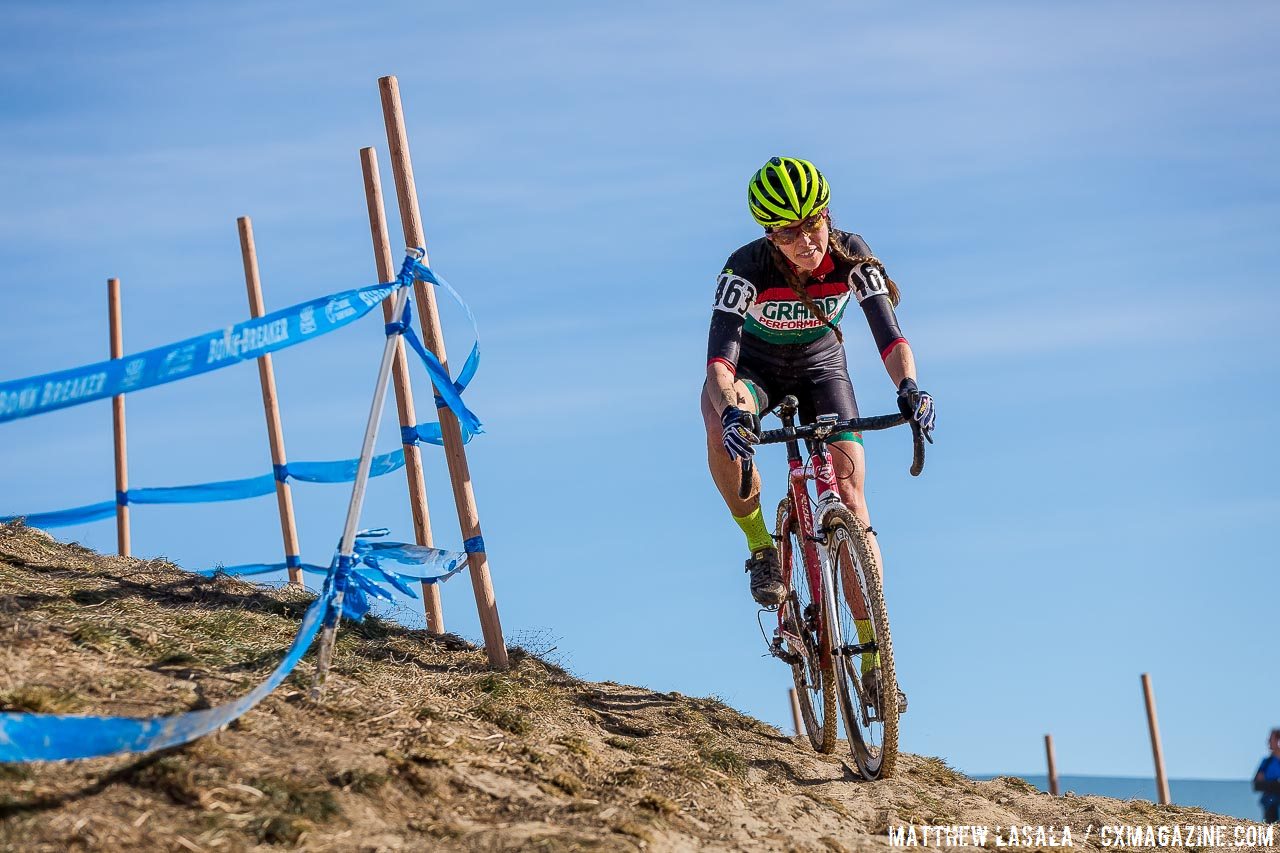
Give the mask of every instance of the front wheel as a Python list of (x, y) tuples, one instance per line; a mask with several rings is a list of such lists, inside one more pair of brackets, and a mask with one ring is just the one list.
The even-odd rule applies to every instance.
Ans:
[(776, 534), (787, 597), (779, 608), (779, 634), (788, 651), (803, 723), (812, 746), (817, 752), (830, 754), (835, 750), (837, 733), (834, 659), (829, 633), (823, 629), (823, 600), (818, 566), (806, 567), (804, 544), (797, 521), (791, 510), (791, 498), (785, 498), (778, 507)]
[(896, 762), (898, 741), (898, 691), (882, 579), (861, 520), (844, 506), (833, 506), (824, 513), (821, 526), (826, 535), (825, 553), (832, 578), (830, 604), (838, 615), (829, 626), (837, 674), (836, 691), (850, 751), (861, 774), (870, 781), (890, 774)]

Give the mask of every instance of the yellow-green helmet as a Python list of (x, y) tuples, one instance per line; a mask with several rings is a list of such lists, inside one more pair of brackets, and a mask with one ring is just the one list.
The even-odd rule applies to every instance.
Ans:
[(829, 185), (819, 170), (810, 161), (789, 157), (774, 157), (754, 175), (749, 184), (748, 200), (751, 214), (759, 224), (768, 229), (789, 225), (803, 220), (827, 207), (830, 196)]

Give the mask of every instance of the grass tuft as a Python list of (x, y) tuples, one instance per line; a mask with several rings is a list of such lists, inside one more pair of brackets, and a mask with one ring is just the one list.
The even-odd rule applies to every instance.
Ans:
[(378, 772), (355, 768), (350, 768), (329, 775), (327, 779), (330, 785), (356, 793), (365, 793), (379, 789), (390, 781), (386, 775)]
[(274, 777), (256, 778), (250, 785), (265, 794), (269, 802), (283, 813), (309, 819), (315, 822), (323, 822), (340, 813), (340, 808), (332, 791), (326, 788), (317, 788), (290, 779)]
[(635, 787), (647, 782), (648, 776), (643, 767), (635, 766), (631, 766), (618, 771), (612, 774), (610, 778), (614, 784), (622, 786), (630, 786)]
[(590, 758), (594, 757), (594, 753), (588, 741), (579, 735), (573, 734), (557, 738), (555, 743), (565, 746), (570, 752), (584, 758)]
[(267, 815), (259, 818), (250, 825), (250, 830), (259, 842), (274, 845), (296, 845), (310, 827), (304, 820), (284, 815)]
[(84, 700), (76, 693), (68, 690), (51, 688), (35, 685), (24, 685), (0, 694), (0, 711), (57, 714), (72, 713), (84, 707)]
[(673, 801), (659, 794), (649, 792), (640, 797), (636, 805), (640, 808), (648, 810), (660, 815), (667, 816), (677, 813), (680, 807)]
[(485, 701), (473, 709), (472, 713), (477, 717), (493, 724), (506, 731), (520, 735), (528, 734), (532, 729), (532, 724), (527, 715), (516, 709), (491, 701)]
[(176, 804), (190, 806), (200, 806), (202, 802), (202, 790), (195, 777), (195, 773), (188, 758), (181, 754), (164, 755), (156, 760), (142, 763), (127, 774), (126, 780), (135, 787), (164, 794)]
[(556, 787), (568, 794), (575, 796), (580, 795), (584, 789), (584, 784), (581, 779), (568, 772), (563, 772), (552, 775), (548, 781)]

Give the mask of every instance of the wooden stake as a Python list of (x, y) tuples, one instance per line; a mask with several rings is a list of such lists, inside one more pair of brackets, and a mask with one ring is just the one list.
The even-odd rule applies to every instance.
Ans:
[[(360, 155), (378, 282), (393, 281), (398, 273), (391, 251), (376, 153), (372, 147), (360, 149)], [(403, 447), (407, 483), (417, 545), (432, 547), (433, 541), (420, 450), (416, 443), (405, 443)], [(397, 335), (393, 371), (393, 379), (400, 425), (404, 428), (416, 426), (416, 412), (403, 339)], [(441, 634), (445, 631), (439, 584), (423, 582), (422, 587), (428, 633)], [(385, 320), (391, 321), (392, 300), (384, 300), (382, 306)]]
[(1158, 802), (1163, 805), (1169, 805), (1171, 800), (1165, 769), (1153, 690), (1148, 673), (1142, 673), (1141, 678), (1155, 766)]
[(1044, 737), (1046, 752), (1048, 771), (1048, 781), (1049, 793), (1054, 796), (1058, 796), (1060, 792), (1056, 766), (1055, 756), (1052, 735), (1047, 733)]
[(796, 689), (791, 687), (789, 690), (789, 696), (795, 731), (797, 737), (804, 735), (805, 731), (803, 725), (802, 713)]
[[(257, 358), (259, 373), (273, 466), (287, 465), (271, 355), (267, 353)], [(275, 486), (290, 585), (303, 586), (303, 576), (299, 561), (300, 552), (289, 483), (277, 477)], [(249, 217), (239, 217), (237, 221), (251, 318), (261, 318), (265, 313), (251, 221)]]
[[(462, 535), (468, 551), (468, 565), (490, 666), (500, 669), (508, 668), (508, 658), (483, 543), (482, 533), (460, 427), (454, 414), (445, 406), (438, 409), (443, 437), (444, 447)], [(397, 80), (393, 75), (378, 79), (392, 167), (405, 239), (410, 246), (426, 247)], [(414, 281), (424, 345), (448, 368), (447, 355), (433, 291), (424, 281)]]
[[(118, 495), (126, 493), (128, 488), (127, 457), (124, 395), (115, 395), (112, 399), (115, 479), (115, 487)], [(109, 319), (110, 335), (110, 359), (118, 359), (123, 357), (122, 328), (122, 314), (119, 279), (112, 278), (108, 280)], [(119, 556), (131, 556), (129, 507), (117, 498), (116, 509), (116, 519), (118, 552)]]

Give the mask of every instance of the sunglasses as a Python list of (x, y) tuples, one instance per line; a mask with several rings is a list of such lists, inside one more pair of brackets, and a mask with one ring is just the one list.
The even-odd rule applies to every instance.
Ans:
[(776, 229), (767, 232), (770, 239), (781, 245), (790, 245), (799, 239), (802, 233), (814, 234), (818, 232), (826, 222), (826, 210), (813, 215), (794, 225)]

